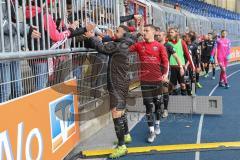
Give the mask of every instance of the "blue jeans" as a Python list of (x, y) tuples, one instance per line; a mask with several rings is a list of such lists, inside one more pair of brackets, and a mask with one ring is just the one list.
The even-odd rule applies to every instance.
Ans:
[(77, 67), (73, 69), (73, 77), (76, 77), (77, 80), (80, 80), (82, 76), (82, 66), (77, 66)]
[(21, 72), (20, 62), (18, 61), (14, 61), (12, 62), (8, 62), (0, 63), (0, 103), (7, 101), (10, 99), (16, 98), (21, 96), (22, 94), (23, 89), (22, 85)]
[(48, 84), (48, 63), (46, 62), (41, 62), (43, 63), (39, 63), (31, 64), (30, 66), (32, 70), (32, 72), (35, 77), (35, 91), (36, 91), (46, 88)]

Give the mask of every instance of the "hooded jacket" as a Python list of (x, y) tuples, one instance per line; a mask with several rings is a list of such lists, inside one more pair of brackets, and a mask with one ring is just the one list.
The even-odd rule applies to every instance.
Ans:
[[(23, 43), (23, 39), (24, 33), (25, 31), (30, 34), (30, 28), (27, 24), (26, 26), (26, 30), (24, 27), (24, 23), (22, 22), (17, 23), (19, 24), (20, 40), (20, 45), (19, 47), (17, 32), (17, 26), (15, 22), (14, 24), (12, 18), (15, 18), (15, 13), (10, 12), (12, 17), (8, 17), (7, 2), (8, 1), (4, 0), (0, 3), (1, 11), (0, 9), (0, 14), (1, 14), (3, 19), (2, 22), (0, 32), (3, 31), (4, 43), (4, 51), (6, 52), (10, 52), (11, 50), (10, 36), (11, 38), (12, 36), (12, 51), (14, 52), (19, 50), (20, 47), (24, 45)], [(0, 51), (2, 52), (3, 50), (2, 43), (0, 43)], [(10, 35), (10, 24), (12, 27), (12, 35)], [(1, 36), (1, 32), (0, 34)]]

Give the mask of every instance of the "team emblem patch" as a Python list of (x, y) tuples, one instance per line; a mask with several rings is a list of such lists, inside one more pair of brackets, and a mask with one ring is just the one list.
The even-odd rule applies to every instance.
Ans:
[(154, 46), (153, 49), (154, 51), (158, 51), (158, 47)]

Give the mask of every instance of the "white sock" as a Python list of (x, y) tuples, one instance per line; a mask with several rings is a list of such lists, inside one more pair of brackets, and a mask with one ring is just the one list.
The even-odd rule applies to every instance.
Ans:
[(150, 126), (149, 128), (150, 132), (154, 132), (155, 130), (154, 131), (154, 126)]
[(160, 120), (156, 120), (155, 123), (155, 125), (160, 125)]

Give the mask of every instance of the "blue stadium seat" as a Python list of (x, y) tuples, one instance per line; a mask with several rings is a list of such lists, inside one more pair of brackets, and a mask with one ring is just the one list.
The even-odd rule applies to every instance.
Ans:
[[(205, 16), (211, 17), (215, 17), (227, 19), (239, 20), (240, 18), (240, 14), (239, 14), (235, 12), (230, 11), (223, 8), (218, 7), (215, 5), (208, 4), (203, 2), (204, 1), (194, 0), (165, 0), (165, 4), (166, 3), (173, 5), (177, 3), (184, 9), (190, 11), (190, 12)], [(202, 9), (205, 8), (205, 10)]]

